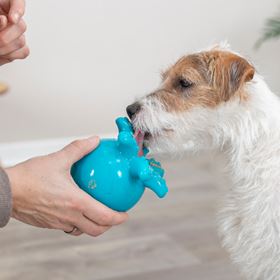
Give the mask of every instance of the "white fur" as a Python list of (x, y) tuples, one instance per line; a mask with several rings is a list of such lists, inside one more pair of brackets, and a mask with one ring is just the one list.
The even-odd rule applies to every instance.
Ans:
[[(229, 160), (228, 169), (232, 177), (233, 185), (229, 190), (224, 206), (219, 216), (219, 231), (222, 237), (224, 246), (228, 249), (233, 259), (239, 266), (243, 274), (249, 279), (255, 280), (259, 279), (272, 280), (280, 279), (280, 104), (279, 100), (270, 90), (264, 81), (259, 75), (255, 74), (254, 79), (248, 83), (245, 90), (249, 95), (247, 102), (241, 102), (237, 99), (229, 101), (213, 109), (207, 108), (195, 108), (185, 113), (168, 113), (156, 97), (148, 96), (141, 100), (142, 108), (134, 120), (134, 126), (152, 133), (154, 137), (149, 144), (156, 149), (168, 150), (172, 152), (181, 150), (185, 142), (192, 141), (194, 149), (201, 149), (206, 147), (219, 148), (227, 154)], [(173, 133), (162, 129), (174, 129)]]

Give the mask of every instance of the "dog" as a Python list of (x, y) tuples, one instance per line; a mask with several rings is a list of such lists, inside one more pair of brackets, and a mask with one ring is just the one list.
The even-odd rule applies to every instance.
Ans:
[(229, 252), (232, 259), (239, 267), (241, 272), (248, 280), (273, 280), (280, 279), (280, 103), (278, 98), (269, 88), (264, 80), (256, 71), (254, 66), (242, 56), (223, 46), (216, 46), (210, 49), (184, 56), (162, 74), (162, 82), (156, 90), (133, 103), (127, 107), (127, 113), (130, 118), (135, 130), (141, 131), (144, 136), (144, 145), (149, 147), (155, 151), (164, 151), (171, 152), (182, 151), (186, 145), (195, 151), (207, 148), (218, 149), (224, 152), (228, 159), (227, 167), (231, 176), (233, 184), (229, 189), (219, 216), (218, 229), (224, 246)]

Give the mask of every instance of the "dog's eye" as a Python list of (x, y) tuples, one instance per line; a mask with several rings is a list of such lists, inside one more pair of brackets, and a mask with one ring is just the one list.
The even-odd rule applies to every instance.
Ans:
[(192, 86), (192, 85), (193, 84), (185, 79), (181, 78), (182, 79), (179, 79), (178, 83), (180, 87), (180, 88), (185, 89), (186, 89)]

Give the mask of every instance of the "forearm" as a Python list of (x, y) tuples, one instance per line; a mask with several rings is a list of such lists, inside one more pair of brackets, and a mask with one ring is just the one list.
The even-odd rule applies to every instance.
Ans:
[(12, 207), (12, 197), (10, 185), (8, 177), (4, 170), (0, 168), (0, 227), (4, 227), (8, 222), (10, 218)]

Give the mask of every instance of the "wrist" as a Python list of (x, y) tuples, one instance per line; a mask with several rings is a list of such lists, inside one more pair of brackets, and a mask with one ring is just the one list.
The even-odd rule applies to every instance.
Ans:
[(18, 185), (19, 180), (17, 180), (17, 172), (16, 167), (9, 167), (11, 168), (6, 168), (5, 171), (9, 180), (10, 187), (11, 193), (11, 217), (15, 217), (16, 208), (17, 202), (16, 203)]
[(12, 197), (10, 183), (8, 176), (6, 172), (0, 168), (0, 227), (1, 227), (5, 226), (8, 222), (10, 218), (12, 210)]

